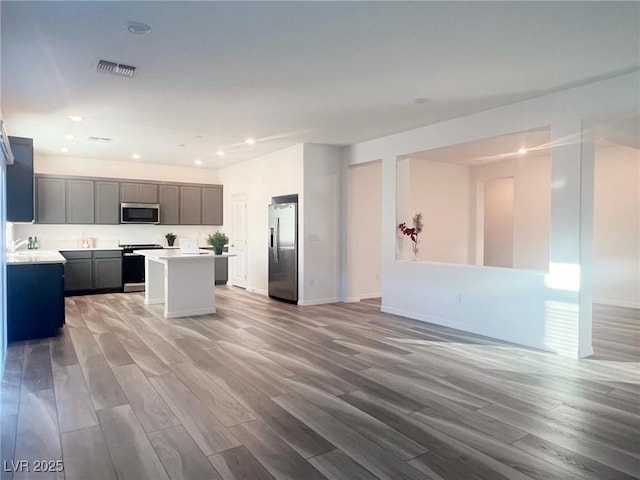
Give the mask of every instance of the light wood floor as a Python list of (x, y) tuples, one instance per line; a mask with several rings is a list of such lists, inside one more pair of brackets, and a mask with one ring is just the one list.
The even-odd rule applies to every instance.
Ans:
[[(217, 288), (217, 315), (174, 320), (163, 319), (160, 307), (144, 307), (141, 294), (114, 294), (67, 298), (67, 325), (58, 338), (10, 345), (1, 391), (2, 479), (44, 478), (89, 479), (344, 479), (351, 480), (374, 479), (626, 479), (639, 477), (640, 385), (637, 311), (596, 306), (596, 358), (580, 361), (522, 348), (465, 333), (380, 313), (375, 302), (297, 308), (234, 288)], [(65, 472), (51, 475), (5, 471), (24, 459), (32, 470), (38, 460), (63, 460)]]

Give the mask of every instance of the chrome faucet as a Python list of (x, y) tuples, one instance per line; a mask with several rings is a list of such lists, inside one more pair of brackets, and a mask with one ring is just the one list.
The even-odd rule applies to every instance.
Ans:
[(10, 242), (9, 246), (10, 248), (9, 249), (10, 253), (14, 253), (22, 246), (27, 244), (28, 243), (28, 239), (17, 239), (17, 240)]

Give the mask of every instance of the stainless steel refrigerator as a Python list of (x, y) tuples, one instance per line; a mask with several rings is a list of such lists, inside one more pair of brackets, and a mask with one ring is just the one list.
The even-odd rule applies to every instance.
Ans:
[(294, 303), (298, 302), (298, 253), (297, 244), (298, 240), (297, 229), (298, 224), (297, 217), (297, 196), (286, 196), (287, 201), (296, 198), (296, 201), (279, 202), (274, 197), (274, 202), (269, 207), (269, 281), (268, 292), (271, 297)]

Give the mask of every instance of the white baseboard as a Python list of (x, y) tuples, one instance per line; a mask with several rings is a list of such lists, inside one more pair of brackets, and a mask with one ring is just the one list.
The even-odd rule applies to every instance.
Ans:
[(256, 293), (264, 296), (268, 296), (268, 291), (254, 288), (252, 287), (246, 287), (245, 290), (249, 292)]
[(376, 292), (374, 293), (363, 294), (359, 296), (360, 300), (370, 299), (375, 298), (381, 298), (382, 295), (381, 292)]
[(551, 351), (547, 345), (524, 341), (516, 336), (502, 330), (496, 331), (469, 324), (454, 321), (442, 318), (404, 310), (382, 305), (381, 312), (393, 314), (438, 325), (455, 329), (475, 334), (524, 346), (547, 351)]
[(347, 303), (355, 303), (360, 302), (361, 298), (359, 297), (341, 297), (340, 300), (340, 302)]
[(621, 307), (635, 309), (640, 309), (640, 304), (635, 304), (637, 303), (615, 300), (598, 298), (594, 298), (593, 303), (601, 304), (611, 306)]
[(334, 298), (328, 298), (312, 300), (299, 300), (298, 303), (299, 306), (310, 306), (326, 304), (336, 303), (340, 302), (340, 299), (336, 297), (332, 297)]

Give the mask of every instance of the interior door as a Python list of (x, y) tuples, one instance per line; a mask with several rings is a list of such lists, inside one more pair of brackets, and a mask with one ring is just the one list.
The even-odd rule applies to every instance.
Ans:
[(247, 193), (237, 194), (232, 196), (232, 234), (229, 247), (229, 252), (237, 255), (230, 258), (231, 283), (235, 286), (246, 288), (247, 284)]

